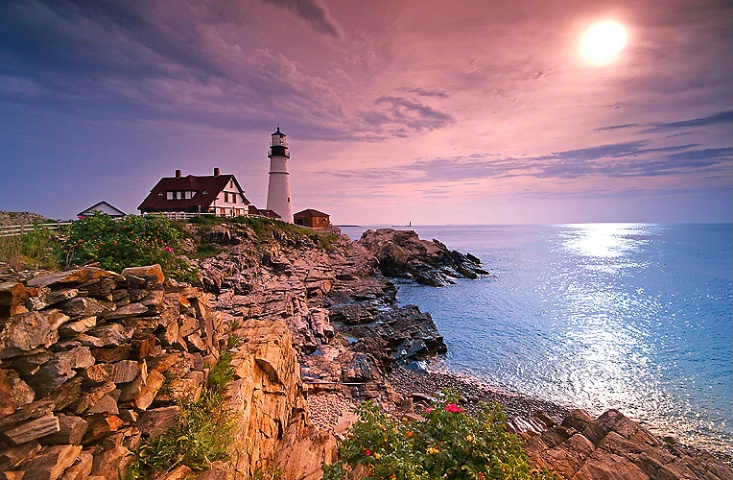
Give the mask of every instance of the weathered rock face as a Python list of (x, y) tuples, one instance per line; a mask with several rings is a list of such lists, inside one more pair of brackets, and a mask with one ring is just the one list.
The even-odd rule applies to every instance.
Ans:
[(420, 239), (414, 231), (388, 229), (366, 230), (358, 243), (374, 255), (378, 262), (378, 268), (385, 276), (409, 278), (419, 283), (434, 286), (442, 286), (453, 282), (452, 278), (476, 278), (482, 274), (489, 274), (481, 266), (480, 260), (471, 254), (465, 255), (456, 251), (449, 251), (445, 245), (436, 240), (431, 242)]
[(239, 426), (233, 444), (235, 468), (237, 472), (252, 475), (257, 467), (272, 465), (281, 443), (294, 415), (299, 415), (296, 424), (304, 425), (307, 414), (307, 404), (303, 395), (299, 366), (288, 329), (283, 321), (248, 320), (232, 333), (241, 340), (232, 350), (234, 359), (232, 363), (235, 369), (235, 380), (232, 390), (231, 404), (237, 415)]
[(618, 480), (661, 480), (674, 479), (703, 480), (733, 480), (733, 469), (706, 453), (685, 451), (674, 445), (663, 442), (638, 424), (615, 410), (609, 410), (595, 420), (583, 410), (574, 410), (558, 425), (546, 419), (525, 424), (525, 428), (515, 422), (509, 425), (524, 438), (526, 451), (535, 464), (549, 468), (568, 479), (579, 480), (601, 479)]

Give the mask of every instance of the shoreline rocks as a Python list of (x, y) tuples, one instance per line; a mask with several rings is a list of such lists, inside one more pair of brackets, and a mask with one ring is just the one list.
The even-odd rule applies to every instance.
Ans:
[(407, 230), (399, 230), (385, 228), (376, 230), (367, 230), (357, 243), (367, 249), (377, 259), (377, 266), (383, 275), (391, 277), (409, 278), (419, 283), (432, 286), (443, 286), (453, 283), (455, 278), (467, 278), (476, 279), (480, 275), (489, 275), (487, 271), (482, 268), (480, 260), (471, 254), (463, 254), (457, 251), (451, 251), (443, 244), (435, 239), (431, 242), (420, 239), (415, 231)]

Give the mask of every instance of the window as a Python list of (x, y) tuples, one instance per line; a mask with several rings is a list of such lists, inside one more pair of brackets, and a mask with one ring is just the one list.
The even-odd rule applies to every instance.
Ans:
[(175, 198), (174, 195), (175, 192), (169, 191), (165, 193), (167, 193), (167, 200), (173, 200)]

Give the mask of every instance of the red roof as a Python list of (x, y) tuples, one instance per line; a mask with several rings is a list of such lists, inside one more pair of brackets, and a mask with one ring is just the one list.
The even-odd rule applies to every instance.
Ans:
[(259, 209), (253, 205), (249, 205), (248, 210), (249, 215), (255, 216), (259, 215), (260, 216), (269, 218), (274, 219), (280, 219), (281, 216), (272, 210), (263, 209)]
[[(178, 211), (187, 212), (207, 211), (222, 190), (232, 181), (239, 192), (245, 204), (250, 203), (246, 198), (242, 189), (235, 176), (231, 175), (204, 176), (164, 177), (158, 182), (138, 208), (142, 212)], [(194, 192), (191, 199), (183, 199), (169, 200), (166, 194), (171, 191), (190, 191)]]
[(306, 209), (301, 211), (294, 214), (294, 217), (330, 217), (330, 215), (319, 211), (314, 209)]

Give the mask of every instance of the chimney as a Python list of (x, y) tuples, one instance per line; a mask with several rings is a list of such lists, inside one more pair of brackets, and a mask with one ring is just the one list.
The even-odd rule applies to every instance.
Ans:
[(181, 170), (180, 169), (176, 169), (178, 170), (175, 170), (175, 177), (177, 178), (181, 178), (182, 174)]
[(214, 176), (217, 177), (220, 175), (220, 169), (216, 167), (214, 169)]

